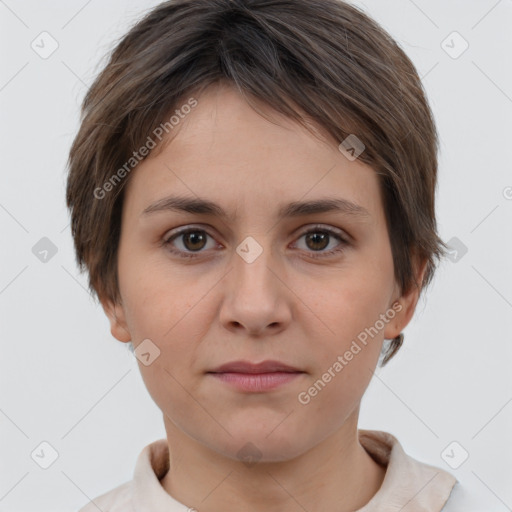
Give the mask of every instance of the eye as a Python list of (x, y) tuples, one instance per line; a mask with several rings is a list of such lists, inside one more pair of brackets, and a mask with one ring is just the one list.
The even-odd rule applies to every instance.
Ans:
[[(304, 238), (306, 248), (305, 250), (310, 253), (308, 256), (312, 256), (313, 258), (326, 257), (342, 252), (349, 243), (341, 234), (341, 233), (330, 228), (326, 228), (321, 226), (315, 226), (315, 227), (302, 234), (299, 238), (299, 240)], [(336, 239), (339, 243), (332, 248), (332, 239)], [(324, 250), (331, 245), (331, 249), (327, 250)]]
[[(208, 249), (215, 248), (216, 244), (213, 238), (203, 229), (195, 227), (188, 227), (177, 232), (166, 238), (162, 243), (172, 253), (180, 257), (189, 259), (199, 257), (203, 249)], [(342, 252), (349, 243), (341, 233), (330, 228), (320, 226), (316, 226), (300, 235), (299, 240), (304, 238), (306, 248), (300, 248), (309, 253), (308, 256), (315, 258), (328, 257)], [(208, 248), (208, 237), (213, 241)], [(333, 239), (339, 242), (332, 247)], [(330, 250), (324, 250), (330, 246)]]
[[(199, 252), (207, 246), (207, 238), (209, 237), (213, 239), (205, 230), (198, 228), (187, 228), (176, 233), (164, 240), (163, 245), (169, 248), (172, 253), (184, 258), (192, 258), (197, 257)], [(173, 244), (176, 239), (182, 247), (176, 249)]]

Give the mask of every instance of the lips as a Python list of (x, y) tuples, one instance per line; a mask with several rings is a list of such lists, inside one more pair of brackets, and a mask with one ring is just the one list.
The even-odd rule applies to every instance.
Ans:
[(302, 371), (296, 368), (278, 361), (268, 360), (258, 363), (252, 363), (248, 361), (244, 361), (240, 360), (226, 363), (207, 373), (231, 373), (250, 374), (281, 373), (303, 373)]
[(235, 361), (223, 364), (214, 370), (207, 372), (209, 376), (223, 385), (238, 392), (249, 393), (265, 393), (284, 388), (286, 384), (290, 384), (306, 373), (294, 367), (278, 361), (267, 360), (259, 363), (252, 363), (248, 361)]

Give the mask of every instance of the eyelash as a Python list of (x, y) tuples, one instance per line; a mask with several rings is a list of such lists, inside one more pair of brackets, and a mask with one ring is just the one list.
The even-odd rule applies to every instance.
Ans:
[[(318, 226), (314, 226), (314, 227), (300, 235), (299, 238), (312, 233), (317, 233), (319, 232), (327, 234), (335, 238), (340, 242), (340, 246), (327, 252), (317, 252), (311, 250), (310, 257), (315, 258), (326, 258), (342, 252), (344, 251), (349, 242), (337, 232), (336, 232), (331, 229)], [(162, 242), (163, 246), (167, 247), (170, 252), (177, 255), (179, 257), (186, 259), (193, 259), (201, 256), (201, 251), (195, 252), (186, 252), (172, 248), (172, 242), (180, 236), (193, 232), (202, 232), (211, 237), (211, 236), (208, 232), (201, 228), (185, 228), (169, 237)]]

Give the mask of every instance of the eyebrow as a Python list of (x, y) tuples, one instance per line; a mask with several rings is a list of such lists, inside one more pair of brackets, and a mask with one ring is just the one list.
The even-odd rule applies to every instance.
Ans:
[[(288, 218), (321, 213), (332, 212), (345, 214), (362, 220), (371, 218), (370, 213), (362, 206), (343, 198), (331, 197), (326, 197), (310, 201), (294, 202), (280, 206), (277, 215), (278, 218)], [(169, 196), (158, 200), (144, 209), (141, 216), (145, 216), (158, 212), (169, 211), (182, 212), (215, 216), (227, 221), (234, 221), (233, 217), (226, 212), (221, 206), (214, 202), (201, 198), (193, 198), (182, 196)]]

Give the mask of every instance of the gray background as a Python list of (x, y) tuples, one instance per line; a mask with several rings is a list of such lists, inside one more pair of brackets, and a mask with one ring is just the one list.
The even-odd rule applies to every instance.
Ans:
[[(161, 414), (146, 391), (133, 355), (111, 336), (106, 316), (87, 293), (86, 276), (77, 273), (64, 198), (67, 153), (78, 126), (78, 108), (88, 86), (104, 63), (105, 52), (155, 1), (54, 1), (0, 0), (0, 118), (0, 224), (2, 233), (0, 276), (0, 511), (74, 511), (93, 498), (132, 478), (135, 459), (146, 444), (165, 436)], [(419, 69), (435, 116), (441, 137), (440, 174), (437, 209), (440, 236), (454, 247), (453, 256), (442, 263), (426, 298), (419, 303), (415, 316), (405, 331), (405, 345), (389, 366), (377, 372), (363, 400), (360, 428), (384, 430), (396, 435), (409, 455), (452, 472), (474, 497), (474, 511), (512, 511), (512, 443), (512, 382), (510, 368), (512, 360), (512, 169), (510, 159), (512, 110), (512, 1), (368, 0), (359, 4), (397, 39)], [(55, 52), (45, 60), (30, 47), (40, 41), (44, 30), (59, 44)], [(46, 236), (58, 251), (43, 262), (37, 256), (47, 245)], [(48, 470), (40, 467), (52, 454), (45, 441), (59, 454)], [(459, 55), (466, 40), (470, 47)], [(466, 450), (470, 456), (460, 464)]]

